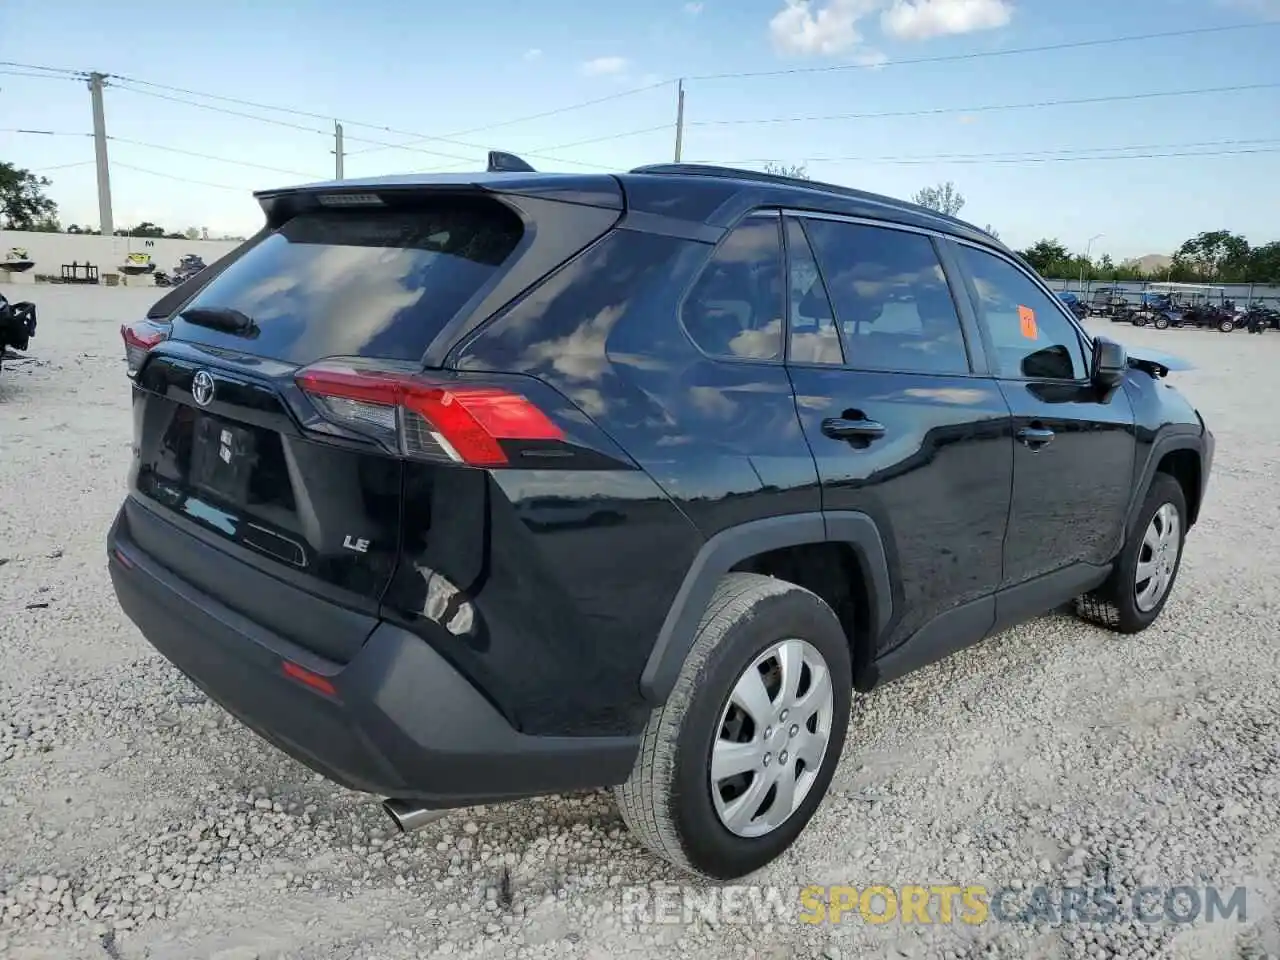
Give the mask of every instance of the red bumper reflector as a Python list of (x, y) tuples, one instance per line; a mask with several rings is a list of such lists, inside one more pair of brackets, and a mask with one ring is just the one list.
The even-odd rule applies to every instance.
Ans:
[(337, 689), (329, 679), (290, 661), (282, 661), (282, 667), (284, 674), (317, 691), (329, 696), (337, 696)]

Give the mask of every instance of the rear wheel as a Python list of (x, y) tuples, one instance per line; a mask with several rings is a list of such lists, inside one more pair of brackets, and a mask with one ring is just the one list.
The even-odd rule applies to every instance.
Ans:
[(1234, 321), (1228, 318), (1222, 318), (1218, 324), (1218, 329), (1224, 333), (1231, 333), (1235, 328)]
[(841, 754), (849, 716), (852, 684), (848, 642), (836, 615), (822, 599), (799, 586), (761, 575), (734, 573), (721, 580), (668, 701), (651, 715), (631, 777), (614, 791), (624, 820), (634, 835), (651, 850), (686, 871), (724, 880), (744, 876), (766, 865), (788, 848), (804, 829), (824, 797)]
[(1179, 568), (1187, 526), (1185, 497), (1179, 483), (1168, 474), (1156, 473), (1135, 523), (1108, 579), (1101, 587), (1077, 600), (1077, 612), (1085, 619), (1121, 633), (1135, 633), (1145, 629), (1158, 618), (1172, 590)]
[(1165, 330), (1170, 326), (1170, 322), (1168, 318), (1162, 315), (1157, 315), (1154, 324), (1155, 328), (1159, 330)]

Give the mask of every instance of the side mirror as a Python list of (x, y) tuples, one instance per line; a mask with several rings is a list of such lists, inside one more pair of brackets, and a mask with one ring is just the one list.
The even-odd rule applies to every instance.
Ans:
[(1128, 365), (1128, 358), (1126, 348), (1120, 343), (1098, 336), (1094, 341), (1090, 376), (1094, 384), (1109, 389), (1118, 386), (1124, 378)]

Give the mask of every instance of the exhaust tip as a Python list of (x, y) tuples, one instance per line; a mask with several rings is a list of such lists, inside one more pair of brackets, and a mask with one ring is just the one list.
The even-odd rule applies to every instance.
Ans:
[(413, 801), (390, 798), (382, 801), (382, 808), (395, 825), (398, 831), (405, 834), (413, 832), (445, 816), (448, 811), (425, 808)]

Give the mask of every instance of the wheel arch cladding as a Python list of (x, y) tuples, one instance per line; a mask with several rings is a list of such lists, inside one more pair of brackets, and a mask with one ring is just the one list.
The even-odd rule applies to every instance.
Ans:
[[(665, 619), (640, 680), (641, 695), (657, 704), (667, 699), (694, 640), (701, 617), (721, 578), (731, 571), (767, 571), (774, 575), (796, 560), (795, 548), (811, 547), (837, 558), (844, 556), (857, 563), (857, 578), (852, 609), (836, 610), (847, 630), (851, 623), (856, 631), (850, 637), (856, 671), (860, 656), (869, 656), (873, 642), (892, 618), (892, 598), (887, 558), (879, 529), (870, 517), (853, 511), (800, 513), (756, 520), (720, 531), (702, 546), (689, 569)], [(799, 584), (813, 590), (813, 583)]]
[(1178, 482), (1183, 491), (1187, 506), (1187, 527), (1194, 525), (1199, 515), (1202, 487), (1202, 460), (1199, 451), (1189, 446), (1172, 449), (1160, 456), (1155, 472), (1170, 475)]
[(1182, 488), (1187, 501), (1189, 530), (1198, 518), (1203, 493), (1205, 442), (1198, 434), (1179, 432), (1159, 435), (1151, 447), (1131, 496), (1125, 527), (1126, 534), (1137, 520), (1139, 511), (1156, 473), (1164, 473), (1174, 477)]

